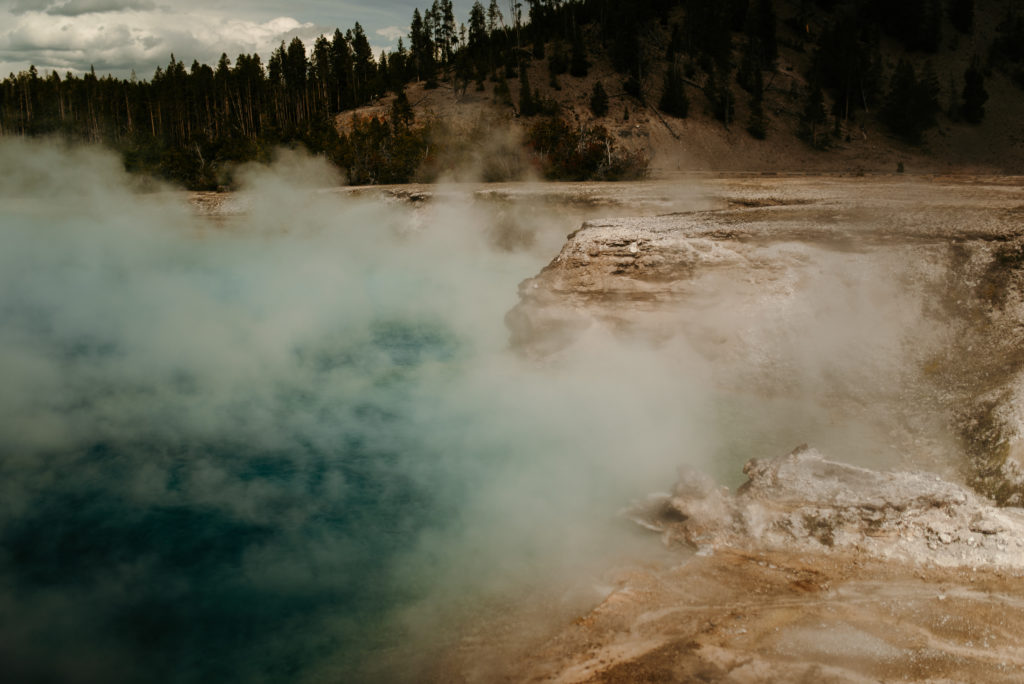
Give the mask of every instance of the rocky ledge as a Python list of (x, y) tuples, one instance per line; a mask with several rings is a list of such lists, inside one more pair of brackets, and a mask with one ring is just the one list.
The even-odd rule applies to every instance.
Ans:
[(706, 554), (722, 548), (750, 551), (819, 552), (853, 552), (874, 558), (951, 567), (986, 567), (1024, 571), (1024, 509), (998, 508), (968, 489), (925, 473), (876, 471), (828, 460), (815, 450), (802, 445), (787, 456), (769, 460), (750, 460), (743, 470), (749, 479), (734, 494), (698, 471), (684, 470), (671, 494), (655, 496), (632, 511), (633, 519), (649, 528), (663, 533), (666, 543), (683, 543)]
[[(786, 410), (770, 419), (797, 421), (809, 402), (824, 410), (823, 435), (854, 425), (841, 463), (804, 446), (781, 458), (746, 462), (747, 481), (734, 491), (697, 472), (685, 470), (670, 493), (655, 495), (627, 510), (628, 517), (661, 535), (675, 560), (616, 570), (599, 579), (607, 598), (569, 625), (516, 651), (505, 636), (453, 649), (449, 681), (626, 682), (1019, 682), (1024, 665), (1024, 509), (1016, 508), (1024, 494), (1024, 211), (1019, 180), (935, 180), (929, 183), (759, 181), (727, 187), (728, 209), (655, 217), (586, 222), (540, 274), (521, 283), (519, 303), (506, 318), (520, 352), (546, 358), (572, 352), (584, 329), (600, 326), (652, 344), (637, 350), (682, 349), (700, 366), (701, 389), (726, 400), (727, 426), (742, 430), (744, 401), (759, 411), (781, 401)], [(763, 445), (753, 443), (741, 453), (763, 453)]]
[(666, 543), (698, 550), (672, 567), (636, 568), (617, 577), (616, 588), (601, 604), (529, 654), (530, 671), (508, 677), (508, 681), (621, 683), (634, 682), (1017, 682), (1024, 665), (1024, 510), (997, 507), (967, 489), (924, 473), (873, 471), (828, 460), (805, 446), (784, 457), (747, 463), (748, 481), (733, 494), (702, 475), (684, 471), (672, 494), (657, 496), (629, 511), (642, 526), (661, 532)]
[[(948, 480), (952, 470), (977, 491), (1005, 505), (1024, 504), (1024, 228), (1019, 179), (955, 180), (891, 184), (851, 180), (814, 183), (763, 180), (724, 188), (719, 199), (729, 208), (654, 216), (587, 221), (569, 236), (558, 255), (535, 276), (521, 283), (518, 304), (505, 316), (515, 348), (543, 358), (568, 350), (586, 329), (598, 326), (658, 343), (678, 337), (705, 359), (716, 384), (730, 393), (756, 387), (764, 394), (801, 399), (791, 388), (807, 394), (807, 368), (831, 381), (811, 391), (835, 413), (850, 416), (872, 411), (871, 423), (887, 426), (880, 433), (906, 435), (886, 456), (906, 459), (909, 466), (930, 461)], [(916, 442), (948, 431), (941, 455), (922, 453)], [(818, 438), (798, 435), (785, 443)]]

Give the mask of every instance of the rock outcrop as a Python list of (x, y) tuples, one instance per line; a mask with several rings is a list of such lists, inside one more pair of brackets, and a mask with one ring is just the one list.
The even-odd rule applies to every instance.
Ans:
[(749, 479), (733, 494), (695, 471), (684, 471), (671, 494), (656, 497), (634, 510), (634, 519), (648, 527), (662, 532), (667, 543), (684, 543), (704, 553), (723, 548), (750, 551), (812, 552), (852, 552), (874, 558), (952, 567), (982, 567), (1024, 570), (1024, 509), (998, 508), (972, 491), (927, 473), (880, 472), (827, 460), (818, 451), (802, 446), (786, 456), (770, 460), (750, 460), (743, 470)]
[[(1024, 495), (1024, 234), (1018, 180), (900, 182), (846, 179), (761, 179), (734, 182), (722, 191), (732, 208), (655, 217), (589, 221), (569, 238), (556, 259), (520, 287), (520, 303), (506, 317), (517, 348), (544, 358), (572, 352), (583, 331), (595, 325), (654, 341), (651, 350), (671, 336), (685, 337), (715, 398), (724, 397), (725, 428), (739, 431), (778, 401), (786, 410), (769, 418), (797, 422), (807, 400), (824, 409), (824, 435), (846, 429), (844, 464), (805, 447), (775, 459), (747, 461), (747, 482), (733, 491), (697, 471), (686, 470), (669, 494), (656, 495), (628, 510), (628, 517), (659, 534), (673, 552), (664, 564), (649, 562), (599, 578), (607, 598), (553, 635), (509, 653), (504, 631), (453, 650), (448, 673), (473, 671), (460, 663), (488, 663), (487, 675), (461, 681), (602, 682), (1019, 682), (1024, 665), (1024, 510), (1014, 507)], [(948, 439), (937, 450), (927, 446), (945, 429)], [(741, 454), (764, 453), (764, 444), (752, 442)], [(718, 454), (701, 461), (724, 472)]]
[[(613, 585), (604, 601), (543, 642), (530, 644), (529, 651), (507, 653), (505, 639), (468, 641), (452, 653), (443, 681), (451, 681), (452, 671), (485, 673), (460, 680), (624, 684), (635, 682), (998, 682), (1018, 682), (1024, 665), (1024, 510), (997, 507), (967, 489), (925, 473), (875, 471), (831, 461), (803, 446), (787, 456), (747, 463), (748, 480), (733, 493), (694, 471), (684, 471), (671, 494), (655, 496), (628, 513), (646, 528), (657, 530), (678, 553), (676, 562), (619, 569), (606, 581)], [(495, 653), (510, 663), (502, 670)]]
[[(730, 387), (758, 387), (774, 395), (785, 394), (804, 370), (802, 363), (828, 358), (815, 372), (848, 377), (819, 390), (834, 394), (820, 399), (844, 413), (872, 406), (874, 424), (891, 423), (884, 431), (896, 434), (908, 423), (939, 422), (923, 430), (925, 436), (949, 430), (944, 456), (912, 454), (920, 433), (894, 446), (893, 453), (910, 454), (907, 462), (942, 461), (979, 492), (1009, 506), (1024, 504), (1024, 260), (1024, 221), (1013, 178), (960, 182), (938, 178), (922, 184), (833, 179), (804, 184), (798, 179), (760, 179), (728, 187), (721, 200), (728, 208), (655, 216), (588, 221), (568, 238), (560, 253), (538, 274), (520, 284), (520, 302), (505, 316), (514, 346), (528, 354), (546, 356), (568, 349), (584, 330), (596, 325), (657, 341), (680, 336), (709, 361), (717, 380)], [(894, 335), (888, 348), (868, 351), (875, 329)], [(887, 397), (870, 394), (881, 388)]]
[(698, 472), (684, 471), (671, 494), (653, 497), (630, 512), (645, 527), (661, 532), (665, 541), (698, 550), (675, 567), (637, 569), (624, 577), (605, 601), (554, 638), (534, 656), (535, 667), (522, 681), (573, 682), (697, 681), (714, 682), (923, 682), (956, 681), (1015, 682), (1024, 665), (1024, 510), (997, 507), (967, 489), (925, 473), (881, 472), (830, 461), (812, 449), (801, 447), (785, 457), (750, 461), (745, 469), (749, 479), (734, 494)]

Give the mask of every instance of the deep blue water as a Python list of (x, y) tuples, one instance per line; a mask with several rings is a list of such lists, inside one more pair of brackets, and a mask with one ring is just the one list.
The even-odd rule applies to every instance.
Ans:
[[(313, 390), (298, 386), (280, 389), (273, 412), (286, 418), (326, 411), (340, 417), (327, 445), (301, 435), (301, 421), (292, 421), (287, 447), (162, 431), (141, 425), (128, 438), (84, 443), (67, 450), (31, 454), (50, 466), (32, 469), (33, 477), (6, 467), (6, 476), (24, 479), (26, 502), (18, 514), (5, 516), (0, 527), (0, 576), (4, 577), (5, 608), (0, 614), (4, 669), (16, 681), (283, 681), (297, 679), (329, 657), (337, 674), (358, 666), (391, 639), (384, 625), (390, 606), (417, 598), (387, 575), (394, 556), (403, 552), (425, 526), (444, 524), (452, 473), (434, 472), (435, 480), (405, 474), (409, 463), (434, 457), (430, 443), (414, 431), (402, 400), (422, 363), (453, 364), (458, 353), (458, 344), (442, 327), (389, 321), (372, 322), (367, 346), (311, 355), (304, 362), (320, 373), (372, 375), (369, 389), (326, 401)], [(261, 511), (249, 517), (195, 493), (196, 466), (217, 471), (230, 488), (258, 488)], [(130, 492), (144, 469), (160, 467), (161, 493), (156, 502)], [(84, 344), (63, 354), (65, 364), (95, 362), (96, 351)], [(344, 495), (329, 490), (331, 480), (344, 482)], [(3, 450), (5, 464), (17, 460), (18, 454)], [(142, 415), (158, 424), (160, 415)]]
[(671, 476), (681, 445), (699, 450), (689, 413), (690, 379), (682, 383), (665, 364), (598, 338), (592, 348), (554, 365), (533, 363), (509, 352), (503, 320), (521, 280), (536, 273), (551, 256), (502, 251), (487, 242), (487, 213), (464, 205), (417, 217), (413, 208), (360, 202), (295, 186), (294, 177), (317, 177), (316, 161), (291, 161), (252, 176), (243, 218), (223, 224), (195, 217), (181, 196), (133, 195), (113, 156), (6, 139), (0, 142), (0, 682), (191, 682), (416, 681), (416, 654), (434, 653), (462, 609), (487, 592), (507, 595), (571, 572), (606, 541), (619, 507)]
[[(358, 681), (365, 667), (378, 673), (396, 645), (410, 639), (400, 620), (402, 609), (427, 599), (443, 561), (432, 576), (413, 580), (405, 568), (426, 557), (417, 550), (425, 530), (447, 541), (460, 536), (460, 509), (491, 463), (508, 455), (499, 438), (485, 447), (457, 449), (459, 431), (479, 422), (480, 411), (458, 395), (482, 354), (503, 353), (496, 332), (523, 264), (496, 270), (478, 244), (457, 252), (407, 233), (410, 211), (344, 201), (296, 188), (272, 171), (249, 197), (251, 212), (228, 227), (195, 217), (180, 196), (135, 196), (110, 158), (6, 142), (0, 152), (18, 158), (0, 173), (0, 647), (0, 682), (205, 682)], [(488, 305), (486, 320), (465, 312), (466, 300)]]

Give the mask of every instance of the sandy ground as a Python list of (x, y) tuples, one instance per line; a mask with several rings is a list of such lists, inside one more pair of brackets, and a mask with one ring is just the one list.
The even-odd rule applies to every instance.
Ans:
[(1019, 681), (1024, 655), (1020, 635), (1024, 622), (1024, 582), (1021, 577), (983, 571), (928, 569), (868, 561), (854, 556), (801, 556), (792, 554), (720, 552), (708, 558), (699, 557), (663, 572), (636, 572), (607, 600), (554, 638), (537, 660), (550, 662), (523, 674), (522, 680), (571, 682), (770, 681), (846, 682), (851, 681)]

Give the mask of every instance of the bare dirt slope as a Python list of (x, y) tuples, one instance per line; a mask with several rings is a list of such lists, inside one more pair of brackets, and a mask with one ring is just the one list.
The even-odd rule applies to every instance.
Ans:
[[(834, 139), (828, 150), (814, 150), (797, 137), (799, 104), (790, 92), (806, 82), (798, 73), (800, 60), (786, 61), (785, 52), (767, 99), (772, 118), (767, 140), (755, 140), (745, 131), (746, 102), (737, 86), (737, 121), (728, 128), (708, 115), (703, 94), (694, 87), (690, 93), (692, 115), (684, 120), (669, 116), (622, 93), (621, 78), (608, 64), (596, 63), (586, 78), (559, 77), (561, 92), (542, 87), (543, 96), (556, 98), (564, 114), (581, 125), (602, 125), (614, 134), (621, 149), (645, 150), (651, 161), (652, 178), (661, 178), (694, 171), (819, 172), (894, 172), (901, 161), (908, 171), (920, 173), (1021, 173), (1024, 165), (1024, 95), (1004, 76), (996, 72), (986, 85), (991, 95), (985, 120), (976, 126), (940, 117), (940, 125), (926, 134), (925, 142), (918, 147), (903, 143), (872, 119), (856, 124), (847, 138)], [(476, 91), (472, 83), (463, 94), (447, 83), (428, 91), (420, 84), (413, 84), (406, 91), (420, 121), (441, 121), (459, 131), (479, 131), (480, 121), (487, 122), (487, 136), (521, 138), (532, 120), (517, 117), (515, 104), (503, 104), (494, 95), (494, 83), (487, 81), (483, 92)], [(606, 117), (596, 117), (589, 111), (589, 96), (594, 83), (599, 79), (611, 95), (611, 111)], [(353, 114), (361, 116), (387, 116), (394, 96), (389, 96), (372, 106), (339, 115), (338, 126), (345, 131)], [(547, 84), (546, 64), (534, 63), (530, 68), (530, 83)], [(956, 55), (947, 58), (948, 72), (963, 73)], [(510, 81), (514, 103), (518, 101), (518, 80)], [(656, 103), (658, 87), (652, 87), (651, 97)], [(948, 101), (948, 91), (940, 97)]]
[[(813, 49), (782, 20), (788, 10), (780, 4), (780, 52), (775, 71), (766, 75), (765, 111), (769, 119), (767, 140), (756, 140), (746, 132), (750, 97), (734, 83), (735, 119), (727, 127), (712, 117), (699, 72), (686, 84), (691, 114), (683, 120), (657, 111), (665, 63), (657, 36), (648, 48), (651, 61), (641, 101), (623, 92), (623, 75), (616, 72), (600, 47), (600, 38), (595, 34), (588, 35), (590, 69), (587, 77), (557, 76), (558, 90), (550, 83), (546, 59), (533, 61), (528, 65), (530, 85), (557, 103), (563, 116), (581, 125), (602, 125), (614, 134), (621, 148), (646, 151), (652, 163), (652, 177), (661, 178), (692, 171), (823, 172), (893, 172), (902, 161), (907, 170), (920, 173), (1024, 173), (1024, 93), (997, 69), (988, 76), (985, 86), (990, 96), (982, 123), (974, 126), (948, 117), (949, 105), (959, 102), (964, 72), (974, 57), (984, 57), (1011, 0), (993, 0), (993, 6), (978, 14), (974, 34), (962, 37), (947, 21), (943, 29), (943, 46), (936, 55), (908, 54), (891, 38), (881, 41), (884, 63), (883, 92), (899, 58), (908, 57), (921, 72), (926, 65), (934, 71), (940, 87), (938, 125), (927, 133), (921, 146), (909, 146), (892, 135), (877, 119), (877, 111), (856, 112), (829, 141), (828, 150), (813, 150), (796, 136)], [(520, 139), (534, 119), (518, 117), (519, 79), (510, 79), (511, 102), (496, 97), (494, 81), (487, 81), (482, 92), (471, 82), (464, 92), (453, 88), (451, 80), (432, 90), (424, 90), (422, 83), (408, 86), (408, 95), (419, 121), (439, 121), (484, 143), (491, 137)], [(588, 105), (592, 87), (600, 80), (610, 97), (609, 115), (595, 118)], [(387, 115), (393, 96), (357, 111), (357, 115)], [(353, 113), (338, 115), (338, 127), (345, 131)], [(823, 14), (812, 22), (811, 31), (819, 30), (828, 18)], [(739, 38), (735, 39), (734, 63), (739, 64)]]

